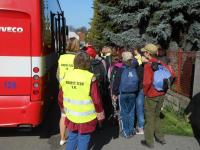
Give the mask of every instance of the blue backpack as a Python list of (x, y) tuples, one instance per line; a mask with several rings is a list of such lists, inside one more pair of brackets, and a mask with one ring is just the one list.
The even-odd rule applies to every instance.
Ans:
[(137, 91), (138, 91), (139, 81), (138, 75), (136, 69), (134, 67), (130, 67), (124, 66), (121, 68), (123, 69), (122, 72), (120, 86), (120, 93), (133, 93)]
[(162, 65), (158, 63), (152, 63), (152, 68), (154, 72), (153, 80), (153, 84), (154, 88), (158, 91), (167, 91), (167, 89), (169, 89), (172, 83), (172, 76), (168, 69), (166, 68)]

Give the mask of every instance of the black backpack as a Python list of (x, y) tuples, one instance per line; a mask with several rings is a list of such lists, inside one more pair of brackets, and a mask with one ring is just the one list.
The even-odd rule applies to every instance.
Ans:
[(110, 75), (110, 86), (112, 89), (114, 81), (117, 73), (121, 67), (116, 66), (112, 66), (111, 72)]
[(99, 86), (100, 86), (104, 85), (107, 81), (107, 76), (106, 71), (102, 62), (100, 61), (102, 60), (95, 59), (91, 61), (90, 71), (95, 74), (97, 81), (98, 79)]

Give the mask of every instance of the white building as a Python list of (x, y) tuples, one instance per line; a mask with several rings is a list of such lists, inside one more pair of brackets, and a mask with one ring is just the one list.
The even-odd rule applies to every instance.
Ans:
[(73, 38), (74, 37), (79, 40), (79, 35), (74, 32), (69, 31), (68, 34), (68, 38)]

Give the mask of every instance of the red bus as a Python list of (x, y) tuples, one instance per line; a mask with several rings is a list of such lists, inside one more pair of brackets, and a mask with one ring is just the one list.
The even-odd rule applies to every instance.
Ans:
[(0, 76), (0, 127), (34, 127), (40, 124), (43, 118), (45, 105), (48, 103), (51, 92), (50, 89), (52, 78), (55, 78), (55, 68), (57, 63), (58, 53), (62, 52), (65, 47), (66, 28), (64, 14), (61, 8), (58, 0), (0, 0), (0, 69), (1, 67)]

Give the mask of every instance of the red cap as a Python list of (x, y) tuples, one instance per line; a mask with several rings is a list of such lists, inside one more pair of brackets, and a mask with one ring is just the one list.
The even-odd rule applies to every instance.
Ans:
[(93, 47), (89, 46), (90, 47), (87, 47), (86, 53), (93, 58), (97, 57), (96, 56), (96, 51)]

